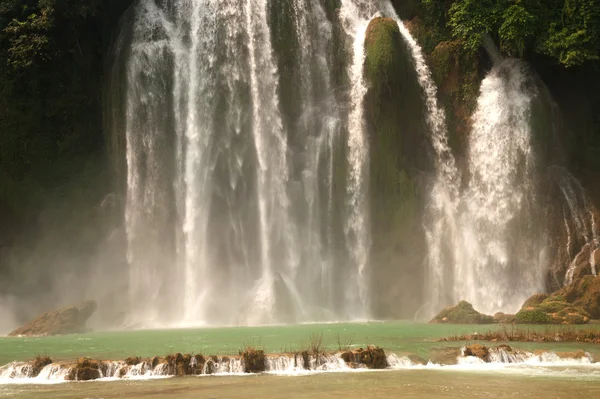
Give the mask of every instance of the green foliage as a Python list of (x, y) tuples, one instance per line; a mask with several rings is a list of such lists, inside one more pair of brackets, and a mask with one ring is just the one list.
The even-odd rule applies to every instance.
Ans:
[(499, 41), (501, 49), (505, 54), (512, 56), (522, 56), (528, 51), (533, 51), (555, 58), (560, 64), (569, 67), (600, 59), (600, 3), (596, 0), (553, 0), (547, 1), (535, 0), (459, 0), (450, 6), (448, 24), (454, 36), (463, 40), (467, 50), (475, 52), (483, 43), (483, 39), (486, 34)]
[(507, 54), (513, 56), (523, 56), (526, 49), (526, 41), (535, 34), (536, 18), (531, 14), (520, 4), (513, 4), (504, 11), (502, 18), (502, 22), (498, 30), (501, 43), (501, 49)]
[(462, 40), (466, 49), (473, 52), (483, 45), (484, 36), (488, 34), (492, 34), (501, 18), (502, 13), (502, 9), (499, 1), (493, 0), (459, 0), (452, 5), (449, 11), (450, 18), (447, 24), (451, 29), (454, 36)]
[(538, 44), (538, 50), (545, 54), (558, 59), (560, 63), (566, 66), (580, 65), (587, 61), (600, 59), (600, 3), (596, 0), (564, 0), (560, 11), (555, 11), (550, 17), (547, 30)]
[(42, 62), (48, 61), (52, 55), (52, 41), (48, 33), (52, 27), (52, 14), (51, 10), (45, 9), (39, 14), (30, 14), (25, 21), (20, 21), (15, 19), (11, 21), (4, 31), (9, 37), (10, 46), (8, 49), (8, 62), (10, 66), (16, 70), (24, 70)]

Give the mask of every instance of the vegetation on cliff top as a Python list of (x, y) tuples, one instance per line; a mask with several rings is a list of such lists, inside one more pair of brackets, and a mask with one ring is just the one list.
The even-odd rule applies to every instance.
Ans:
[(505, 55), (521, 57), (527, 53), (536, 53), (551, 57), (564, 66), (569, 67), (600, 59), (600, 3), (595, 0), (460, 0), (451, 2), (436, 0), (421, 0), (426, 14), (431, 16), (429, 20), (436, 20), (445, 25), (454, 37), (462, 39), (465, 47), (471, 51), (475, 51), (483, 45), (487, 34), (498, 43)]

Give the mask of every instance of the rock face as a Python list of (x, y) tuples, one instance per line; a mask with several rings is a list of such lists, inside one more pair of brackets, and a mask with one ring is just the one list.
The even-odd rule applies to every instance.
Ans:
[(51, 335), (73, 334), (82, 333), (87, 331), (86, 324), (87, 321), (95, 311), (97, 306), (94, 301), (85, 301), (77, 306), (69, 307), (45, 313), (41, 315), (19, 328), (10, 333), (9, 336), (24, 336)]
[(465, 301), (461, 301), (455, 306), (447, 307), (431, 320), (430, 323), (439, 324), (492, 324), (495, 322), (492, 316), (482, 314), (476, 311), (471, 304)]

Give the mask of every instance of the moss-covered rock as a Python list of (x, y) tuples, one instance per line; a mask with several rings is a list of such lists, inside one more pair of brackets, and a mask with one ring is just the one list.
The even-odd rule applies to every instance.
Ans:
[(526, 308), (536, 306), (542, 303), (542, 302), (548, 298), (548, 294), (543, 294), (539, 293), (541, 294), (535, 294), (526, 300), (522, 306), (522, 308)]
[(461, 301), (455, 306), (447, 307), (431, 320), (430, 323), (449, 324), (492, 324), (495, 322), (493, 317), (488, 315), (482, 314), (476, 311), (471, 304), (465, 301)]
[(521, 309), (516, 315), (516, 320), (518, 324), (549, 324), (553, 321), (547, 314), (539, 309), (536, 309), (531, 307), (526, 309)]
[[(414, 314), (422, 303), (415, 287), (421, 287), (422, 268), (413, 268), (410, 273), (402, 272), (400, 265), (420, 264), (425, 251), (421, 219), (425, 187), (420, 181), (421, 175), (418, 171), (429, 171), (433, 164), (429, 157), (427, 128), (425, 124), (425, 110), (422, 92), (414, 66), (412, 56), (396, 22), (389, 18), (373, 18), (366, 30), (364, 74), (368, 89), (364, 101), (364, 108), (369, 147), (369, 200), (372, 231), (371, 262), (380, 265), (372, 277), (374, 286), (385, 287), (386, 297), (376, 298), (385, 304), (374, 303), (375, 311), (379, 311), (382, 316), (406, 317)], [(390, 281), (396, 282), (391, 286)]]
[(553, 295), (553, 297), (561, 296), (567, 302), (574, 307), (583, 309), (592, 319), (600, 319), (600, 277), (596, 277), (591, 275), (588, 275), (575, 281), (571, 284), (565, 287)]
[(465, 52), (460, 40), (438, 42), (429, 57), (432, 75), (439, 89), (440, 102), (445, 107), (449, 136), (449, 143), (454, 152), (460, 157), (465, 155), (471, 128), (470, 119), (475, 109), (479, 92), (480, 83), (482, 78), (479, 72), (479, 61), (475, 55)]
[(495, 322), (501, 324), (511, 324), (516, 322), (516, 316), (513, 314), (506, 314), (502, 312), (497, 312), (493, 317)]
[(564, 296), (557, 294), (544, 298), (542, 294), (537, 294), (527, 300), (520, 311), (516, 315), (516, 321), (521, 324), (584, 324), (589, 322), (590, 316), (582, 307), (576, 306), (566, 301)]

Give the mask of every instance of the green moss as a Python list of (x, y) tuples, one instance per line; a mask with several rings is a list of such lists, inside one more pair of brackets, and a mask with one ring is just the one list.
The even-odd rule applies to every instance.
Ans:
[(365, 73), (367, 81), (372, 82), (371, 89), (374, 90), (388, 92), (394, 92), (401, 83), (402, 76), (401, 75), (406, 64), (402, 58), (402, 53), (400, 50), (402, 40), (400, 32), (396, 22), (392, 19), (388, 18), (376, 18), (371, 21), (367, 30), (365, 44), (366, 53), (365, 62)]
[(440, 102), (444, 105), (449, 133), (449, 142), (451, 147), (456, 154), (463, 154), (468, 142), (469, 126), (469, 120), (476, 106), (481, 78), (478, 70), (479, 64), (477, 57), (465, 51), (460, 40), (439, 42), (430, 56), (430, 62), (432, 75), (439, 88)]
[(554, 298), (550, 298), (546, 300), (545, 300), (537, 306), (537, 310), (538, 309), (546, 313), (556, 313), (561, 311), (570, 306), (569, 305), (569, 304), (563, 301), (555, 300), (552, 299)]
[(546, 313), (539, 309), (534, 309), (530, 310), (523, 310), (519, 311), (516, 315), (516, 320), (518, 324), (552, 324), (553, 322), (552, 318), (547, 315)]
[(430, 323), (466, 324), (492, 324), (496, 322), (493, 317), (488, 315), (482, 314), (476, 311), (470, 303), (466, 301), (461, 301), (455, 306), (446, 308), (439, 313)]

